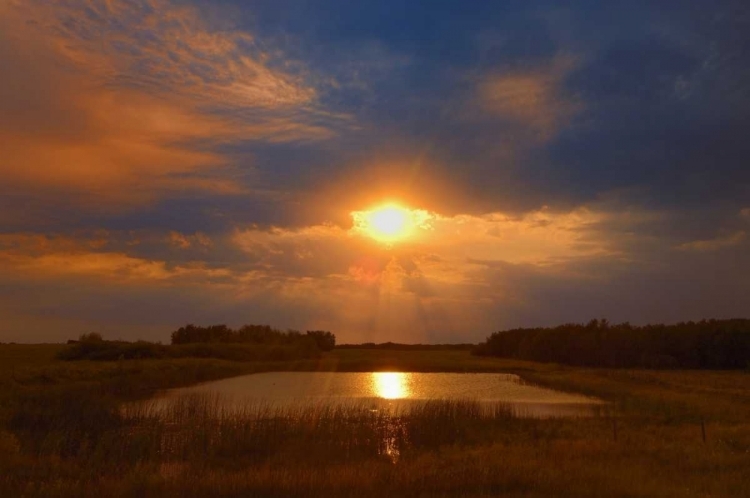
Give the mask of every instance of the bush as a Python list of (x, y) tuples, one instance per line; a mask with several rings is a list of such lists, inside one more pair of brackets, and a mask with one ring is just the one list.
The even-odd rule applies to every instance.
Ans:
[(100, 360), (109, 361), (121, 359), (135, 359), (162, 358), (169, 355), (166, 346), (145, 341), (128, 342), (122, 341), (104, 341), (99, 334), (83, 334), (78, 341), (71, 344), (59, 354), (58, 358), (65, 360)]

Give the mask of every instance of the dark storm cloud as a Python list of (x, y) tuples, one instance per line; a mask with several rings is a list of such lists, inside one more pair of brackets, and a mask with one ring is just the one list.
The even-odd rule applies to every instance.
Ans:
[[(610, 3), (578, 2), (567, 5), (483, 2), (467, 7), (450, 2), (395, 7), (383, 2), (352, 3), (346, 2), (295, 3), (296, 8), (282, 9), (262, 1), (248, 22), (265, 34), (291, 33), (284, 46), (336, 83), (319, 87), (321, 100), (337, 111), (355, 116), (357, 125), (331, 143), (254, 148), (258, 168), (269, 183), (294, 191), (325, 187), (366, 167), (364, 156), (376, 156), (395, 146), (408, 164), (419, 161), (424, 165), (411, 182), (428, 185), (434, 176), (446, 178), (453, 187), (451, 210), (480, 212), (495, 209), (529, 210), (544, 205), (572, 205), (591, 201), (603, 192), (635, 187), (650, 192), (648, 203), (677, 205), (693, 201), (739, 199), (747, 193), (747, 152), (749, 72), (747, 8), (736, 2)], [(518, 105), (482, 101), (481, 90), (494, 82), (503, 96), (536, 105), (522, 112)]]

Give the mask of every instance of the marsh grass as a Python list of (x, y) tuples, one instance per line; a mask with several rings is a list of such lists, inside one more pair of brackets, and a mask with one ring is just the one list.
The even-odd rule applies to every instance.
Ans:
[[(467, 352), (335, 351), (317, 360), (272, 365), (191, 359), (139, 360), (120, 362), (64, 362), (54, 359), (54, 346), (0, 346), (0, 497), (67, 497), (92, 496), (135, 497), (269, 497), (496, 496), (539, 497), (662, 496), (750, 496), (750, 375), (744, 372), (664, 372), (637, 370), (596, 370), (470, 357)], [(431, 401), (415, 406), (409, 414), (373, 410), (370, 405), (276, 407), (257, 403), (238, 410), (216, 396), (182, 397), (166, 411), (150, 402), (133, 402), (157, 389), (275, 368), (289, 370), (386, 370), (441, 371), (446, 364), (454, 371), (514, 371), (534, 384), (599, 396), (613, 403), (597, 417), (545, 420), (517, 418), (501, 404), (490, 410), (472, 401)], [(705, 424), (706, 442), (702, 439), (701, 422)], [(612, 437), (615, 419), (618, 438)]]
[(506, 427), (513, 419), (510, 410), (502, 406), (490, 408), (472, 400), (438, 400), (415, 404), (402, 413), (373, 409), (365, 403), (276, 406), (252, 403), (240, 407), (214, 395), (184, 395), (159, 406), (152, 401), (119, 405), (113, 400), (79, 392), (65, 397), (45, 394), (41, 397), (30, 397), (20, 402), (9, 422), (9, 438), (18, 443), (20, 452), (40, 458), (80, 463), (90, 471), (98, 469), (106, 473), (144, 465), (188, 465), (192, 467), (234, 469), (259, 464), (308, 465), (328, 465), (352, 461), (383, 460), (394, 462), (403, 454), (464, 442), (480, 442), (489, 427), (502, 423)]
[[(239, 409), (217, 396), (187, 395), (164, 407), (149, 402), (123, 405), (76, 399), (77, 404), (46, 404), (50, 420), (43, 421), (37, 411), (20, 410), (9, 432), (0, 433), (0, 445), (6, 448), (1, 461), (0, 493), (4, 496), (360, 496), (612, 496), (747, 496), (750, 441), (744, 427), (723, 427), (705, 444), (690, 426), (658, 426), (621, 418), (620, 440), (611, 439), (609, 416), (585, 419), (518, 419), (502, 404), (492, 409), (472, 400), (434, 400), (414, 405), (409, 411), (397, 414), (360, 404), (276, 407), (266, 404), (249, 404)], [(71, 452), (71, 441), (79, 441)]]
[(489, 406), (472, 400), (432, 400), (410, 404), (408, 409), (375, 408), (368, 402), (354, 401), (335, 404), (304, 404), (275, 406), (265, 403), (248, 402), (240, 405), (219, 396), (190, 394), (170, 400), (168, 404), (148, 402), (129, 405), (122, 410), (123, 419), (148, 439), (164, 441), (158, 454), (144, 457), (151, 460), (168, 456), (182, 460), (205, 460), (253, 462), (276, 461), (306, 463), (321, 461), (327, 464), (346, 461), (383, 458), (395, 461), (402, 453), (454, 444), (459, 441), (481, 442), (481, 433), (490, 426), (501, 423), (506, 425), (513, 420), (512, 409), (502, 404)]

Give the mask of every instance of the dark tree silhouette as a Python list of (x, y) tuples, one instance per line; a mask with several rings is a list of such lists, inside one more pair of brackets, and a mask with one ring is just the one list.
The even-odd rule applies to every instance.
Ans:
[(173, 332), (171, 336), (172, 345), (185, 344), (208, 343), (233, 343), (267, 345), (289, 345), (301, 343), (312, 343), (322, 351), (330, 351), (335, 345), (335, 335), (327, 331), (309, 331), (305, 334), (292, 330), (282, 331), (267, 325), (244, 325), (236, 331), (224, 325), (213, 325), (205, 327), (189, 324)]
[(306, 335), (314, 340), (316, 344), (321, 351), (330, 351), (334, 349), (336, 340), (335, 335), (328, 331), (316, 330), (314, 331), (307, 331)]
[(121, 359), (169, 358), (195, 357), (202, 358), (214, 358), (238, 361), (280, 361), (319, 357), (321, 351), (330, 351), (335, 345), (335, 335), (326, 331), (310, 331), (305, 334), (293, 330), (281, 331), (266, 325), (245, 325), (236, 331), (223, 324), (203, 327), (189, 324), (171, 333), (171, 346), (145, 341), (132, 342), (103, 340), (98, 333), (84, 334), (76, 341), (69, 341), (69, 346), (59, 353), (58, 357), (67, 360), (80, 360), (84, 359), (109, 361)]
[(596, 367), (686, 368), (695, 369), (740, 369), (750, 367), (750, 319), (730, 319), (726, 320), (705, 320), (697, 322), (683, 322), (672, 325), (655, 324), (638, 327), (625, 323), (614, 325), (605, 320), (593, 320), (586, 324), (566, 324), (551, 328), (514, 329), (494, 333), (473, 350), (473, 354)]

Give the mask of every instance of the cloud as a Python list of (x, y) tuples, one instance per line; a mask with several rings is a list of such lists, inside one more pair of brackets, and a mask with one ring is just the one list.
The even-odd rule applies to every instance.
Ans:
[[(476, 324), (478, 319), (470, 310), (508, 298), (504, 293), (488, 292), (486, 276), (476, 270), (479, 258), (487, 258), (486, 265), (521, 264), (542, 268), (563, 265), (566, 259), (608, 254), (587, 233), (589, 225), (602, 217), (588, 212), (558, 213), (545, 210), (517, 218), (500, 213), (479, 217), (465, 215), (449, 217), (427, 212), (431, 224), (415, 227), (409, 239), (391, 245), (381, 244), (353, 223), (350, 228), (325, 223), (295, 229), (247, 227), (221, 237), (170, 231), (164, 237), (157, 234), (105, 231), (56, 236), (25, 233), (0, 235), (0, 289), (16, 281), (37, 289), (60, 287), (77, 289), (94, 309), (108, 305), (96, 297), (96, 288), (107, 289), (108, 293), (129, 294), (139, 289), (145, 296), (157, 292), (166, 300), (199, 299), (209, 294), (217, 309), (231, 309), (226, 320), (255, 321), (252, 314), (257, 311), (279, 326), (318, 326), (335, 329), (348, 340), (426, 340), (432, 333), (467, 333), (469, 324)], [(213, 314), (205, 309), (187, 310), (180, 308), (182, 314), (169, 313), (175, 327), (184, 321), (200, 321)], [(73, 312), (60, 308), (60, 302), (54, 306), (63, 316)], [(34, 307), (27, 301), (23, 306), (31, 313)], [(103, 313), (102, 323), (113, 318)]]
[(186, 235), (172, 230), (169, 234), (169, 241), (171, 245), (184, 249), (196, 246), (204, 248), (210, 248), (213, 244), (212, 240), (205, 233), (197, 232), (192, 235)]
[[(42, 323), (38, 317), (58, 317), (60, 328), (48, 332), (57, 339), (78, 335), (82, 326), (132, 338), (120, 324), (131, 323), (136, 331), (151, 331), (152, 339), (165, 339), (171, 330), (185, 323), (270, 323), (281, 327), (331, 329), (343, 341), (477, 341), (491, 331), (506, 327), (586, 320), (594, 316), (633, 321), (696, 318), (712, 309), (730, 315), (747, 304), (742, 282), (729, 279), (746, 249), (745, 235), (696, 241), (659, 229), (676, 222), (673, 214), (624, 209), (610, 201), (565, 211), (546, 208), (520, 215), (498, 212), (481, 215), (445, 215), (429, 211), (429, 226), (415, 228), (407, 239), (381, 244), (352, 222), (348, 227), (324, 223), (295, 228), (244, 226), (227, 233), (142, 232), (106, 230), (56, 235), (13, 233), (0, 235), (0, 291), (13, 323)], [(719, 292), (706, 297), (704, 287), (725, 280), (729, 283)], [(2, 337), (18, 337), (3, 328)], [(686, 305), (692, 314), (684, 315)]]
[(0, 267), (10, 274), (35, 279), (60, 279), (80, 277), (95, 278), (103, 284), (153, 284), (170, 280), (189, 280), (195, 277), (208, 280), (225, 277), (229, 273), (224, 269), (210, 269), (198, 262), (179, 265), (167, 265), (167, 262), (143, 258), (120, 252), (115, 252), (107, 247), (107, 239), (79, 239), (67, 237), (52, 238), (47, 236), (20, 234), (10, 234), (0, 237)]
[(270, 67), (271, 54), (262, 51), (252, 35), (234, 28), (229, 24), (211, 25), (194, 6), (164, 0), (107, 1), (71, 0), (53, 4), (33, 0), (12, 2), (18, 21), (33, 22), (37, 34), (50, 33), (50, 41), (61, 56), (80, 68), (92, 70), (93, 76), (115, 86), (140, 88), (159, 93), (167, 89), (211, 106), (223, 105), (274, 108), (310, 103), (315, 95), (315, 90), (304, 85), (300, 77)]
[(164, 195), (182, 195), (186, 192), (207, 191), (221, 195), (245, 193), (245, 186), (235, 180), (237, 165), (220, 149), (223, 145), (248, 141), (282, 142), (328, 138), (333, 134), (316, 110), (316, 91), (304, 82), (304, 76), (281, 68), (250, 34), (225, 26), (210, 25), (193, 6), (160, 0), (92, 2), (77, 0), (51, 3), (32, 0), (5, 2), (0, 11), (0, 63), (5, 68), (0, 96), (0, 143), (5, 155), (0, 167), (4, 188), (83, 194), (75, 199), (87, 203), (138, 205)]
[(712, 239), (691, 241), (681, 244), (677, 247), (682, 250), (706, 252), (719, 250), (720, 249), (733, 246), (740, 244), (746, 240), (747, 236), (746, 232), (742, 231), (739, 231), (734, 233)]
[(545, 64), (530, 68), (512, 68), (493, 72), (483, 77), (478, 86), (479, 104), (484, 111), (495, 115), (512, 123), (528, 127), (536, 132), (542, 140), (548, 139), (553, 135), (572, 117), (582, 109), (582, 103), (566, 95), (563, 89), (563, 80), (575, 66), (575, 59), (568, 56), (558, 56)]
[[(311, 8), (285, 9), (276, 2), (194, 2), (190, 0), (12, 0), (0, 1), (0, 286), (1, 338), (28, 336), (65, 338), (94, 329), (131, 338), (147, 333), (159, 339), (184, 322), (270, 323), (282, 327), (330, 328), (344, 341), (478, 340), (492, 330), (606, 316), (613, 320), (658, 321), (739, 314), (748, 308), (748, 183), (748, 134), (746, 16), (727, 15), (722, 4), (699, 19), (671, 7), (658, 13), (644, 6), (551, 9), (525, 6), (432, 9), (426, 24), (424, 9), (395, 9), (386, 2), (342, 6), (333, 17)], [(404, 240), (381, 244), (350, 216), (388, 199), (416, 207), (429, 223)]]

